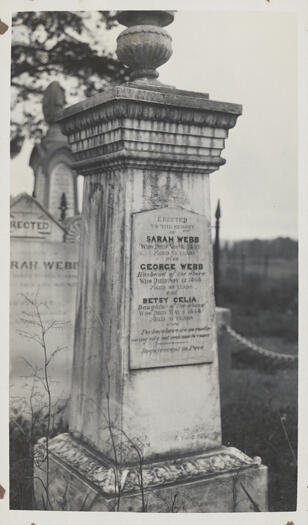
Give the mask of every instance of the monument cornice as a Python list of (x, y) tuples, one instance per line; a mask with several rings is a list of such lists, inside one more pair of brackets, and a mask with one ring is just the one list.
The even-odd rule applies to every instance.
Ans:
[(161, 121), (173, 123), (215, 127), (229, 129), (235, 126), (237, 118), (242, 112), (242, 105), (214, 101), (209, 99), (208, 95), (186, 91), (179, 91), (171, 88), (151, 86), (141, 87), (131, 84), (117, 86), (66, 109), (57, 117), (64, 134), (69, 136), (73, 133), (98, 123), (108, 122), (112, 120), (126, 118), (142, 120)]

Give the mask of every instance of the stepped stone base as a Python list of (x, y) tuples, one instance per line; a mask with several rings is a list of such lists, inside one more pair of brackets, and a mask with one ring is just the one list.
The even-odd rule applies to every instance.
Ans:
[[(116, 470), (115, 465), (68, 434), (61, 434), (49, 441), (49, 507), (53, 510), (86, 511), (100, 511), (111, 512), (117, 510), (124, 512), (134, 511), (161, 512), (242, 512), (267, 511), (267, 467), (261, 465), (260, 457), (250, 458), (235, 448), (223, 447), (192, 456), (172, 458), (144, 464), (141, 470), (138, 464), (122, 466)], [(35, 497), (38, 508), (46, 508), (46, 493), (43, 488), (46, 483), (45, 441), (41, 439), (35, 448)], [(120, 486), (120, 496), (116, 486)], [(143, 480), (140, 484), (141, 473)]]

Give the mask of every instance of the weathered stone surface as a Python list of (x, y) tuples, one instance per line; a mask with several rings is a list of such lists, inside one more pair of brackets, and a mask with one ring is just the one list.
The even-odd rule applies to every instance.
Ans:
[(63, 226), (66, 228), (65, 242), (75, 242), (80, 243), (81, 223), (81, 218), (80, 214), (75, 216), (66, 218), (63, 222)]
[[(208, 94), (177, 89), (159, 85), (141, 86), (133, 82), (113, 87), (106, 91), (84, 100), (67, 108), (58, 116), (58, 120), (64, 133), (70, 137), (73, 132), (78, 130), (87, 133), (87, 124), (112, 121), (113, 117), (132, 118), (144, 118), (148, 115), (150, 120), (178, 123), (187, 124), (203, 125), (207, 122), (209, 127), (220, 127), (227, 129), (234, 127), (238, 116), (242, 114), (242, 105), (210, 100)], [(129, 111), (128, 115), (124, 112), (125, 108)]]
[(226, 161), (220, 157), (228, 130), (234, 126), (238, 117), (241, 113), (240, 105), (210, 101), (207, 94), (195, 93), (157, 87), (148, 88), (132, 83), (114, 88), (64, 110), (59, 122), (71, 146), (74, 158), (74, 165), (79, 172), (85, 175), (117, 168), (135, 168), (163, 170), (196, 173), (211, 173)]
[(62, 134), (58, 125), (54, 124), (49, 130), (45, 138), (42, 139), (41, 143), (36, 145), (31, 153), (30, 164), (34, 172), (35, 181), (33, 195), (56, 219), (60, 219), (61, 213), (59, 208), (62, 193), (65, 193), (67, 202), (66, 216), (68, 217), (76, 215), (78, 211), (77, 202), (77, 194), (76, 175), (71, 168), (72, 159), (71, 152), (66, 139)]
[(50, 171), (49, 190), (49, 203), (48, 208), (54, 216), (60, 219), (61, 213), (60, 208), (61, 196), (65, 193), (66, 205), (65, 215), (68, 217), (74, 216), (77, 210), (76, 203), (76, 196), (75, 177), (73, 174), (69, 164), (62, 159), (54, 159), (53, 166)]
[(131, 369), (181, 365), (210, 362), (212, 361), (214, 311), (211, 290), (207, 285), (211, 269), (208, 246), (210, 241), (206, 218), (179, 207), (166, 207), (133, 214), (132, 219), (131, 285), (130, 344), (130, 353), (129, 360)]
[[(137, 437), (145, 444), (144, 453), (146, 458), (206, 450), (221, 445), (218, 373), (215, 330), (211, 329), (214, 318), (214, 312), (209, 190), (208, 174), (224, 162), (220, 156), (228, 130), (234, 125), (241, 110), (241, 106), (210, 101), (207, 95), (157, 87), (146, 88), (130, 83), (110, 90), (65, 110), (60, 119), (61, 126), (69, 140), (78, 172), (87, 175), (85, 179), (81, 236), (81, 268), (77, 302), (76, 330), (70, 431), (78, 433), (108, 456), (111, 452), (106, 425), (107, 397), (112, 418), (128, 435)], [(202, 255), (206, 265), (207, 279), (201, 282), (200, 292), (208, 304), (203, 329), (208, 323), (211, 336), (198, 357), (199, 365), (180, 362), (182, 366), (169, 366), (135, 369), (130, 369), (130, 357), (135, 355), (131, 334), (135, 313), (131, 307), (132, 273), (132, 217), (139, 213), (166, 207), (184, 208), (187, 213), (202, 217), (204, 232)], [(186, 261), (192, 264), (196, 262), (195, 255)], [(194, 327), (201, 327), (199, 317)], [(138, 245), (142, 239), (134, 239)], [(164, 320), (165, 331), (168, 322)]]
[[(141, 511), (141, 489), (144, 493), (148, 512), (172, 512), (170, 507), (175, 495), (177, 500), (174, 511), (199, 512), (217, 512), (256, 511), (256, 506), (262, 511), (267, 510), (267, 495), (263, 488), (267, 478), (267, 468), (261, 465), (260, 458), (250, 458), (233, 447), (223, 447), (198, 455), (165, 460), (164, 462), (146, 463), (140, 468), (140, 464), (117, 464), (109, 461), (66, 434), (62, 434), (51, 440), (49, 444), (52, 483), (50, 490), (50, 498), (54, 510), (74, 510), (113, 511), (118, 497), (120, 498), (120, 511)], [(37, 472), (41, 478), (44, 471), (45, 443), (42, 439), (35, 449), (35, 460)], [(43, 492), (42, 485), (37, 483), (36, 496)], [(63, 495), (68, 493), (67, 506), (63, 506)], [(140, 475), (142, 471), (142, 483), (140, 486)], [(82, 502), (86, 499), (86, 505)]]
[(156, 78), (159, 76), (156, 68), (167, 62), (172, 54), (172, 40), (169, 34), (161, 27), (157, 27), (152, 25), (142, 26), (137, 25), (130, 27), (121, 33), (117, 39), (117, 52), (118, 58), (132, 70), (130, 77), (133, 79), (140, 78)]
[(44, 117), (47, 123), (50, 124), (54, 123), (56, 119), (57, 113), (63, 109), (65, 105), (65, 91), (57, 81), (52, 81), (46, 89), (44, 93), (42, 104)]
[(10, 210), (10, 238), (29, 239), (44, 239), (53, 242), (63, 242), (66, 234), (66, 230), (46, 209), (41, 206), (39, 202), (31, 197), (27, 193), (23, 193), (12, 199)]
[[(40, 335), (39, 320), (34, 308), (28, 301), (37, 298), (42, 323), (54, 323), (54, 327), (46, 335), (46, 341), (48, 356), (58, 347), (62, 348), (51, 361), (48, 370), (51, 386), (53, 403), (69, 397), (73, 347), (73, 336), (79, 245), (63, 242), (67, 231), (38, 202), (28, 195), (22, 194), (13, 200), (11, 208), (10, 297), (10, 362), (11, 366), (10, 385), (11, 406), (19, 406), (22, 398), (30, 414), (29, 400), (36, 368), (41, 370), (44, 360), (42, 347), (36, 342), (35, 337)], [(38, 391), (43, 390), (40, 381), (36, 381), (36, 392), (34, 403), (43, 404)], [(24, 417), (28, 415), (25, 410)]]
[(120, 61), (131, 69), (130, 79), (136, 79), (144, 81), (155, 79), (159, 76), (155, 68), (165, 63), (170, 57), (172, 53), (172, 49), (171, 44), (172, 40), (169, 34), (162, 28), (173, 22), (174, 14), (172, 11), (118, 11), (117, 18), (120, 23), (129, 27), (119, 35), (117, 39), (117, 48), (116, 52)]
[[(131, 290), (131, 214), (146, 209), (157, 208), (160, 201), (165, 205), (182, 206), (204, 217), (209, 228), (210, 210), (208, 190), (208, 179), (203, 175), (195, 175), (136, 170), (121, 170), (87, 177), (85, 181), (82, 228), (82, 237), (88, 241), (81, 245), (80, 285), (77, 294), (77, 309), (71, 419), (70, 429), (79, 433), (108, 455), (106, 436), (106, 396), (109, 387), (112, 401), (112, 419), (119, 420), (131, 436), (139, 435), (144, 442), (149, 444), (145, 452), (146, 456), (198, 450), (220, 445), (219, 388), (215, 336), (212, 341), (213, 362), (209, 365), (176, 367), (129, 371), (130, 308)], [(213, 296), (212, 270), (210, 268), (207, 288)], [(211, 255), (211, 242), (205, 247)], [(113, 380), (108, 382), (108, 371)]]
[(33, 195), (56, 219), (61, 220), (60, 202), (63, 192), (66, 197), (66, 209), (65, 214), (67, 218), (78, 214), (76, 175), (71, 168), (72, 160), (71, 151), (66, 138), (63, 134), (58, 123), (55, 122), (57, 113), (62, 110), (65, 104), (65, 94), (63, 89), (56, 80), (48, 86), (44, 94), (43, 101), (43, 111), (45, 119), (49, 126), (46, 134), (39, 143), (35, 145), (31, 153), (29, 164), (33, 170), (34, 174), (34, 184)]
[(174, 11), (157, 10), (153, 11), (149, 10), (143, 11), (136, 11), (131, 10), (127, 11), (117, 11), (117, 19), (119, 23), (124, 25), (128, 27), (139, 25), (152, 25), (162, 27), (164, 27), (172, 23), (174, 19)]

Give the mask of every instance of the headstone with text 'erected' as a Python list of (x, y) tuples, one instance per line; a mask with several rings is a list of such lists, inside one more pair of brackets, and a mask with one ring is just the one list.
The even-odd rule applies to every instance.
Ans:
[[(66, 242), (69, 232), (38, 202), (30, 196), (24, 193), (13, 199), (11, 203), (10, 220), (10, 359), (11, 366), (10, 383), (11, 408), (18, 408), (21, 398), (28, 405), (36, 369), (40, 370), (44, 364), (43, 347), (36, 341), (41, 339), (38, 314), (31, 302), (36, 300), (43, 325), (53, 323), (53, 327), (46, 336), (47, 351), (49, 356), (58, 348), (62, 350), (56, 353), (48, 368), (53, 403), (69, 398), (72, 360), (73, 334), (79, 246), (79, 242)], [(35, 379), (36, 394), (32, 402), (42, 406), (42, 383)], [(22, 414), (27, 418), (27, 410)]]
[[(170, 511), (175, 496), (178, 511), (198, 512), (254, 511), (253, 500), (262, 511), (266, 509), (267, 470), (259, 458), (250, 458), (236, 449), (222, 446), (211, 239), (209, 175), (226, 162), (221, 156), (230, 129), (234, 127), (242, 109), (239, 105), (209, 100), (208, 94), (180, 90), (158, 83), (156, 68), (168, 60), (172, 53), (170, 36), (163, 27), (173, 20), (173, 11), (123, 11), (118, 13), (118, 21), (129, 27), (119, 35), (117, 52), (120, 60), (130, 67), (132, 81), (106, 91), (64, 110), (58, 121), (72, 149), (75, 170), (85, 178), (81, 233), (72, 389), (68, 434), (58, 435), (50, 441), (49, 485), (53, 508), (61, 508), (61, 494), (66, 493), (67, 509), (79, 510), (86, 495), (90, 510)], [(45, 445), (42, 441), (35, 449), (43, 462)], [(36, 484), (37, 501), (43, 488)]]
[(34, 173), (34, 186), (33, 195), (58, 221), (64, 218), (61, 212), (61, 203), (65, 198), (65, 217), (69, 217), (77, 215), (78, 211), (77, 194), (77, 181), (76, 174), (72, 169), (72, 158), (71, 151), (66, 138), (61, 131), (58, 123), (56, 123), (56, 115), (64, 107), (65, 101), (65, 96), (63, 88), (55, 81), (49, 85), (45, 91), (42, 102), (44, 118), (48, 125), (48, 129), (46, 134), (39, 143), (34, 146), (31, 154), (29, 163)]

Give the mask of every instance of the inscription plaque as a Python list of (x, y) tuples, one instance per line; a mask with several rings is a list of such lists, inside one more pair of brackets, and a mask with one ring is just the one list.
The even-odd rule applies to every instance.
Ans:
[(133, 369), (212, 362), (214, 318), (214, 301), (212, 272), (210, 258), (210, 234), (208, 221), (205, 216), (180, 208), (172, 208), (168, 207), (132, 214), (131, 292), (130, 345), (130, 368)]

